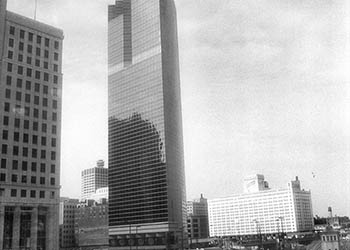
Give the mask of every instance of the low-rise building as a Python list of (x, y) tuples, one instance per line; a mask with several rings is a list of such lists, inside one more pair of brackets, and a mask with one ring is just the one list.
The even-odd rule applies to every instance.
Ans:
[(74, 229), (75, 221), (75, 213), (77, 205), (80, 201), (77, 199), (73, 199), (61, 197), (60, 199), (59, 214), (59, 245), (60, 249), (70, 249), (76, 246), (75, 235), (75, 227)]

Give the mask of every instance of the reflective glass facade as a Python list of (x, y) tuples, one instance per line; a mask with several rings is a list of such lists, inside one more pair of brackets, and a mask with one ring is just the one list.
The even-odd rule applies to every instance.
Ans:
[(149, 1), (135, 0), (125, 0), (109, 6), (108, 40), (109, 92), (109, 208), (110, 246), (121, 248), (128, 246), (137, 246), (140, 250), (143, 245), (171, 245), (176, 247), (176, 239), (186, 241), (182, 232), (186, 231), (186, 206), (182, 130), (181, 107), (179, 79), (176, 16), (175, 6), (172, 0), (153, 0)]

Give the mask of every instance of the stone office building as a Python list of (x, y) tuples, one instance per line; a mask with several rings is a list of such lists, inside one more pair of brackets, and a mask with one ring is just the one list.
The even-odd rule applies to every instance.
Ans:
[(0, 139), (0, 249), (29, 249), (54, 250), (58, 249), (58, 226), (60, 175), (60, 139), (61, 117), (61, 98), (62, 76), (61, 69), (63, 32), (59, 29), (19, 15), (6, 10), (7, 0), (0, 0)]

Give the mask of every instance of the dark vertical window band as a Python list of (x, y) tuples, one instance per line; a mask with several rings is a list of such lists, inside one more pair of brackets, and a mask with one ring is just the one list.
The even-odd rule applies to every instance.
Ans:
[(124, 10), (123, 19), (123, 28), (124, 46), (124, 62), (125, 66), (132, 64), (132, 34), (131, 29), (132, 25), (131, 16), (131, 0), (126, 0), (128, 1), (124, 1), (124, 7), (123, 5)]

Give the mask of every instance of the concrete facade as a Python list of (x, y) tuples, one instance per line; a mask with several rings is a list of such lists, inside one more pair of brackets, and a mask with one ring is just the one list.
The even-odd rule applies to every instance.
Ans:
[(81, 198), (82, 200), (91, 198), (90, 196), (95, 194), (96, 190), (101, 188), (105, 188), (108, 187), (108, 169), (104, 167), (104, 163), (102, 160), (98, 160), (100, 161), (97, 161), (97, 166), (92, 168), (83, 170), (81, 176)]
[(7, 249), (16, 250), (25, 248), (58, 250), (59, 228), (58, 224), (59, 210), (60, 168), (61, 95), (62, 81), (61, 65), (62, 61), (62, 49), (63, 31), (20, 15), (6, 11), (6, 0), (0, 0), (0, 137), (0, 157), (1, 161), (0, 172), (0, 249)]

